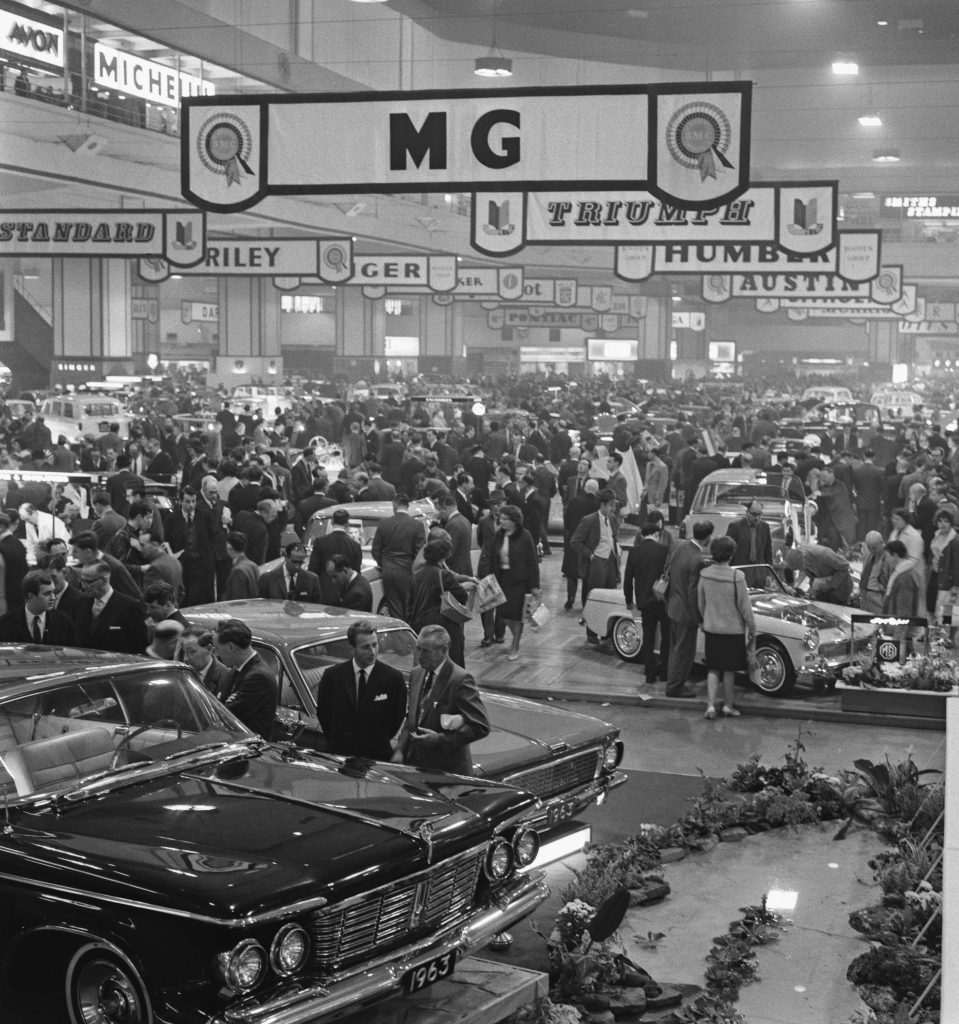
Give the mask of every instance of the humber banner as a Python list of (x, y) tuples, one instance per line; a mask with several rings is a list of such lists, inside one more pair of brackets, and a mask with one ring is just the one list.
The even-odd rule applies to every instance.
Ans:
[(202, 209), (225, 211), (248, 209), (270, 195), (516, 190), (643, 189), (659, 200), (688, 209), (705, 209), (734, 200), (749, 184), (751, 82), (673, 84), (377, 93), (187, 97), (182, 102), (181, 145), (181, 186), (184, 197)]

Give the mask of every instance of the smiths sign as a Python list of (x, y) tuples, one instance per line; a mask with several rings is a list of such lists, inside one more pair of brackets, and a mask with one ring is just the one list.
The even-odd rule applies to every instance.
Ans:
[(751, 83), (730, 82), (621, 86), (301, 95), (197, 97), (184, 100), (182, 112), (181, 165), (183, 196), (202, 208), (225, 211), (249, 208), (270, 195), (601, 188), (645, 189), (660, 200), (691, 209), (712, 207), (738, 197), (748, 186)]
[(178, 267), (190, 267), (203, 260), (205, 249), (205, 214), (195, 211), (157, 210), (0, 210), (0, 256), (97, 257), (162, 257)]
[(64, 44), (63, 31), (55, 26), (18, 15), (11, 11), (0, 9), (0, 50), (32, 62), (63, 69), (64, 63)]
[(98, 85), (165, 106), (178, 107), (183, 96), (212, 95), (214, 91), (213, 84), (186, 73), (179, 73), (173, 68), (129, 54), (97, 42), (94, 47), (94, 80)]

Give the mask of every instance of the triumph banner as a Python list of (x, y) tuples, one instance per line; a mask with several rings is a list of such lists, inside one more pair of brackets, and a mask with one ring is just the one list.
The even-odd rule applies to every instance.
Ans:
[[(208, 240), (202, 261), (182, 271), (185, 275), (270, 276), (276, 278), (278, 287), (291, 289), (299, 286), (303, 278), (315, 278), (327, 283), (341, 283), (353, 275), (352, 238), (240, 238)], [(170, 261), (159, 259), (140, 259), (138, 272), (142, 279), (156, 282), (164, 280), (171, 275)]]
[(244, 210), (273, 195), (432, 192), (553, 189), (645, 189), (663, 201), (694, 210), (728, 202), (746, 189), (749, 181), (751, 82), (696, 83), (512, 89), (188, 97), (181, 104), (181, 194), (201, 208), (222, 211)]
[[(527, 244), (647, 246), (675, 243), (774, 243), (788, 254), (807, 257), (825, 252), (835, 245), (838, 204), (838, 182), (832, 181), (755, 185), (729, 202), (692, 210), (661, 200), (650, 192), (562, 191), (474, 195), (471, 243), (479, 252), (502, 256), (517, 252)], [(633, 272), (643, 273), (642, 261), (632, 254)], [(617, 269), (625, 277), (628, 263)]]
[(734, 297), (765, 298), (785, 298), (798, 297), (847, 299), (858, 298), (868, 299), (875, 304), (892, 304), (901, 298), (902, 266), (883, 267), (874, 281), (858, 284), (847, 281), (836, 274), (809, 272), (718, 275), (705, 275), (703, 279), (703, 298), (711, 302), (722, 302)]
[(205, 249), (205, 213), (186, 210), (146, 210), (54, 209), (32, 210), (0, 210), (0, 256), (81, 257), (160, 257), (179, 268), (189, 268), (203, 260)]
[(881, 235), (880, 231), (838, 231), (837, 244), (823, 252), (808, 256), (793, 255), (773, 242), (749, 243), (714, 243), (680, 242), (654, 246), (616, 246), (615, 273), (624, 280), (642, 281), (658, 273), (682, 274), (783, 273), (806, 271), (837, 274), (848, 281), (859, 282), (871, 280), (879, 274)]

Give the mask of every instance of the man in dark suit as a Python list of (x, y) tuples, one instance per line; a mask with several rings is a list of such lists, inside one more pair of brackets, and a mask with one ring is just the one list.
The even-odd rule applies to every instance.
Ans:
[(4, 595), (7, 608), (15, 608), (22, 600), (22, 581), (27, 572), (26, 549), (21, 540), (14, 535), (14, 528), (19, 522), (18, 516), (0, 512), (0, 558), (2, 558)]
[(147, 647), (147, 632), (140, 602), (113, 589), (111, 585), (111, 568), (104, 560), (83, 565), (80, 574), (81, 584), (86, 593), (86, 599), (77, 606), (74, 623), (78, 640), (83, 646), (94, 649), (141, 655)]
[(453, 572), (468, 576), (473, 576), (473, 570), (471, 557), (472, 527), (470, 521), (461, 514), (455, 496), (445, 491), (435, 499), (441, 521), (445, 529), (449, 533), (453, 551), (445, 563)]
[(214, 638), (214, 653), (223, 665), (234, 670), (231, 678), (217, 696), (250, 730), (269, 740), (274, 728), (278, 698), (278, 686), (275, 677), (252, 647), (252, 632), (245, 623), (237, 619), (225, 619), (218, 622)]
[(669, 585), (666, 601), (667, 614), (670, 620), (670, 646), (668, 672), (665, 694), (670, 697), (693, 698), (697, 695), (687, 683), (695, 659), (696, 643), (700, 620), (698, 605), (698, 585), (700, 572), (705, 565), (704, 553), (709, 543), (714, 527), (710, 521), (698, 521), (693, 524), (693, 538), (674, 545), (667, 566)]
[(320, 679), (317, 696), (317, 715), (331, 753), (385, 761), (390, 760), (394, 754), (393, 740), (401, 726), (406, 711), (407, 689), (402, 672), (377, 659), (378, 639), (375, 626), (366, 619), (351, 624), (347, 632), (347, 639), (354, 652), (350, 660), (327, 668)]
[(472, 776), (473, 768), (470, 744), (487, 736), (490, 730), (487, 714), (473, 676), (449, 659), (450, 635), (442, 626), (430, 625), (422, 629), (417, 640), (418, 667), (413, 670), (410, 682), (410, 699), (405, 721), (398, 740), (397, 752), (404, 762), (422, 768), (436, 769)]
[(32, 570), (23, 577), (22, 586), (24, 604), (9, 611), (0, 618), (0, 642), (45, 644), (71, 646), (76, 644), (76, 637), (72, 622), (67, 616), (54, 608), (55, 590), (52, 576), (40, 570)]
[(76, 586), (69, 581), (75, 577), (75, 570), (70, 569), (70, 579), (67, 578), (66, 565), (66, 554), (57, 551), (38, 556), (37, 568), (48, 573), (51, 577), (54, 585), (54, 608), (69, 618), (72, 623), (74, 611), (79, 602), (83, 600), (84, 593)]
[(90, 528), (96, 537), (100, 548), (106, 550), (116, 533), (126, 525), (126, 519), (115, 511), (110, 504), (110, 495), (105, 491), (98, 491), (93, 494), (91, 504), (95, 518)]
[[(620, 579), (618, 532), (618, 521), (615, 515), (616, 507), (615, 493), (607, 488), (598, 493), (599, 509), (595, 512), (584, 516), (572, 536), (569, 547), (577, 554), (579, 575), (583, 581), (583, 601), (585, 606), (590, 591), (594, 588), (612, 588), (619, 585)], [(587, 628), (587, 641), (598, 644), (600, 638), (591, 630)]]
[(259, 576), (258, 593), (261, 598), (266, 598), (311, 603), (321, 603), (320, 581), (317, 575), (304, 567), (308, 556), (302, 543), (295, 541), (287, 544), (284, 550), (282, 565)]
[(328, 483), (327, 477), (321, 474), (315, 477), (312, 483), (312, 491), (297, 503), (294, 519), (294, 525), (302, 531), (307, 527), (314, 513), (320, 510), (337, 504), (336, 500), (326, 494)]
[[(112, 589), (139, 602), (141, 597), (141, 591), (121, 562), (112, 556), (100, 551), (95, 536), (91, 531), (84, 531), (73, 537), (70, 543), (73, 557), (81, 567), (103, 561), (110, 571), (110, 584)], [(77, 625), (76, 618), (73, 625)]]
[(213, 656), (213, 636), (209, 631), (201, 627), (190, 627), (180, 636), (180, 648), (182, 660), (195, 671), (202, 685), (211, 693), (218, 695), (227, 688), (233, 674), (232, 670), (226, 667)]
[(339, 589), (338, 606), (357, 611), (371, 612), (373, 601), (372, 589), (368, 580), (360, 573), (353, 569), (344, 555), (336, 554), (327, 563), (327, 574)]
[(427, 540), (423, 523), (413, 518), (409, 513), (409, 499), (406, 494), (397, 493), (393, 501), (394, 515), (380, 522), (373, 537), (371, 555), (382, 570), (385, 599), (392, 615), (402, 618), (406, 618), (407, 600), (412, 580), (412, 566), (417, 553)]
[(863, 461), (853, 468), (859, 536), (864, 539), (867, 533), (879, 530), (881, 523), (883, 491), (885, 476), (882, 469), (874, 464), (875, 454), (873, 448), (866, 448), (863, 453)]
[(462, 516), (471, 524), (476, 523), (482, 495), (477, 494), (472, 478), (467, 472), (460, 472), (455, 479), (455, 489), (452, 493), (457, 509)]
[(365, 491), (363, 500), (380, 501), (392, 501), (396, 491), (395, 486), (382, 478), (382, 467), (377, 463), (371, 461), (368, 465), (369, 479)]
[(255, 511), (242, 510), (234, 518), (234, 529), (244, 534), (247, 538), (247, 556), (259, 566), (266, 560), (266, 553), (269, 536), (269, 525), (276, 520), (278, 513), (277, 503), (269, 497), (258, 502)]
[[(624, 571), (624, 593), (628, 610), (636, 608), (641, 614), (643, 641), (641, 654), (645, 669), (646, 683), (655, 683), (658, 674), (660, 679), (666, 679), (668, 674), (668, 659), (670, 639), (670, 625), (664, 602), (655, 596), (652, 588), (655, 582), (663, 573), (667, 560), (668, 548), (658, 540), (660, 529), (659, 523), (647, 523), (642, 530), (642, 539), (629, 552)], [(657, 627), (660, 631), (659, 662), (658, 668), (655, 653)]]
[(350, 514), (346, 508), (336, 508), (332, 513), (326, 533), (313, 542), (310, 560), (309, 570), (317, 575), (320, 581), (321, 603), (333, 605), (338, 604), (340, 593), (339, 584), (328, 575), (327, 566), (332, 557), (340, 553), (346, 558), (351, 568), (358, 572), (362, 569), (362, 549), (360, 543), (347, 532), (349, 524)]
[(294, 502), (299, 503), (313, 491), (314, 470), (317, 466), (317, 459), (316, 450), (311, 447), (304, 447), (301, 453), (301, 458), (294, 463), (291, 469), (291, 483)]
[[(763, 504), (754, 499), (746, 507), (746, 515), (731, 522), (727, 529), (727, 534), (737, 545), (731, 561), (732, 566), (753, 565), (772, 565), (773, 556), (770, 527), (763, 519)], [(745, 571), (747, 586), (756, 587), (765, 585), (766, 571), (758, 568)]]
[(259, 573), (257, 565), (245, 555), (247, 541), (245, 535), (234, 530), (227, 535), (227, 551), (231, 561), (231, 567), (220, 595), (221, 600), (229, 601), (257, 597), (259, 592)]

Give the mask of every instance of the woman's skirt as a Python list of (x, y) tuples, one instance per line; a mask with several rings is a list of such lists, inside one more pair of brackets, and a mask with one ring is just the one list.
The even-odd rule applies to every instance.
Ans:
[(715, 634), (704, 631), (705, 643), (705, 664), (708, 671), (725, 672), (745, 672), (747, 668), (745, 634)]
[(508, 575), (496, 575), (507, 601), (496, 609), (501, 619), (521, 621), (524, 615), (526, 588), (525, 582), (513, 582)]

